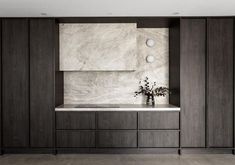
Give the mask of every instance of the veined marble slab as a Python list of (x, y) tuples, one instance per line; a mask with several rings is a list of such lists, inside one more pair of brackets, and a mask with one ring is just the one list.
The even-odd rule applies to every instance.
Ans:
[(65, 71), (127, 71), (131, 71), (136, 70), (137, 59), (136, 52), (136, 29), (136, 23), (117, 23), (109, 24), (111, 23), (93, 24), (65, 24), (60, 24), (60, 70)]
[(180, 111), (180, 107), (177, 107), (173, 105), (167, 104), (159, 104), (154, 106), (141, 104), (65, 104), (55, 108), (55, 111)]
[[(122, 104), (144, 104), (146, 97), (140, 96), (136, 98), (134, 97), (134, 93), (138, 88), (139, 84), (138, 83), (141, 79), (143, 80), (147, 75), (151, 81), (156, 81), (158, 86), (169, 86), (169, 28), (153, 28), (155, 29), (148, 28), (145, 29), (137, 29), (137, 60), (138, 68), (133, 72), (93, 72), (64, 72), (64, 103), (67, 104)], [(156, 97), (156, 104), (169, 104), (169, 100), (167, 95), (167, 97)], [(146, 39), (151, 38), (155, 40), (155, 46), (150, 48), (146, 46)], [(152, 63), (146, 63), (146, 56), (150, 54), (155, 57), (155, 61)]]

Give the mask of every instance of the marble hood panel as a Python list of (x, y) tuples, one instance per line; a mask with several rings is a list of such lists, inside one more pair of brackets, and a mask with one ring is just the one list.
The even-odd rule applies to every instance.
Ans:
[(107, 23), (95, 24), (89, 23), (91, 24), (60, 24), (60, 70), (63, 71), (131, 71), (136, 70), (137, 59), (136, 54), (136, 39), (137, 29), (135, 23), (111, 23), (113, 24)]

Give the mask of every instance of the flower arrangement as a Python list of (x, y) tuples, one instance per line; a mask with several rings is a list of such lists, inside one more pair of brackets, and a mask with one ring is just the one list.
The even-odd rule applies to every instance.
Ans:
[(156, 84), (156, 82), (152, 83), (149, 82), (149, 78), (147, 77), (142, 81), (144, 82), (143, 84), (141, 80), (139, 83), (139, 90), (137, 91), (135, 91), (135, 97), (136, 97), (141, 94), (147, 96), (146, 104), (149, 104), (150, 103), (150, 99), (152, 99), (152, 105), (156, 105), (155, 104), (154, 96), (161, 96), (165, 97), (169, 92), (170, 94), (170, 92), (169, 88), (160, 86), (161, 87), (157, 87)]

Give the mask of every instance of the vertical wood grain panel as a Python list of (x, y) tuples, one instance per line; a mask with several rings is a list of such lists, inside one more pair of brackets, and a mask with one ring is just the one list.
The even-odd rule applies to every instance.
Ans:
[(208, 19), (208, 82), (208, 124), (208, 147), (233, 147), (233, 19), (225, 19)]
[(58, 22), (55, 26), (55, 106), (58, 106), (63, 104), (64, 102), (64, 73), (60, 71), (59, 70), (59, 27)]
[(0, 18), (0, 154), (2, 154), (2, 148), (1, 150), (2, 146), (2, 21)]
[(182, 19), (181, 22), (181, 71), (180, 75), (181, 83), (181, 128), (181, 147), (205, 147), (205, 92), (205, 87), (206, 71), (205, 67), (206, 53), (206, 19)]
[(31, 147), (54, 147), (54, 117), (55, 113), (54, 110), (55, 100), (54, 96), (55, 80), (55, 63), (54, 59), (55, 53), (55, 23), (54, 19), (31, 19), (30, 22), (30, 125), (30, 129)]
[[(235, 67), (232, 68), (234, 68), (233, 73), (234, 71), (233, 77), (234, 75), (233, 80), (233, 85), (234, 89), (233, 98), (234, 96), (233, 105), (233, 114), (234, 112), (233, 120), (234, 124), (233, 122), (234, 126), (232, 127), (234, 128), (233, 132), (233, 136), (234, 138), (233, 143), (234, 151), (233, 151), (235, 155)], [(235, 19), (233, 19), (233, 45), (234, 43), (233, 50), (233, 57), (235, 57), (235, 23)], [(235, 58), (233, 60), (233, 64), (235, 64)]]
[(169, 88), (171, 89), (171, 93), (169, 96), (169, 103), (178, 106), (180, 106), (180, 22), (177, 20), (176, 20), (172, 22), (169, 29)]
[(2, 90), (3, 124), (3, 143), (4, 147), (29, 147), (29, 83), (29, 65), (28, 42), (28, 19), (3, 19), (2, 26), (2, 79)]

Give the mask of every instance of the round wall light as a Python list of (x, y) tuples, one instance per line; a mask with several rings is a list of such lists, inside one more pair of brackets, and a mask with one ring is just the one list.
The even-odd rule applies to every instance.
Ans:
[(155, 41), (152, 39), (147, 39), (146, 41), (146, 45), (149, 47), (153, 47), (155, 45)]
[(147, 63), (153, 63), (155, 59), (153, 55), (148, 55), (146, 58)]

